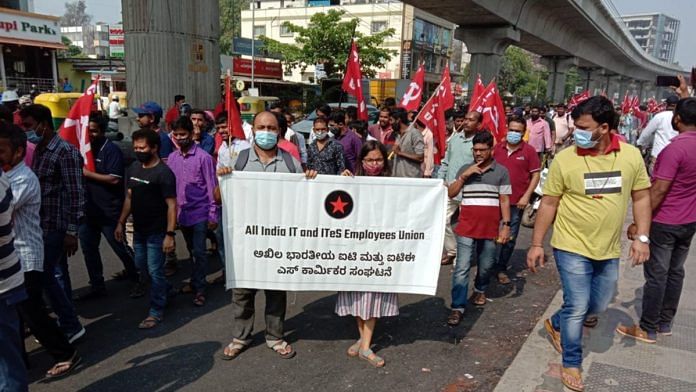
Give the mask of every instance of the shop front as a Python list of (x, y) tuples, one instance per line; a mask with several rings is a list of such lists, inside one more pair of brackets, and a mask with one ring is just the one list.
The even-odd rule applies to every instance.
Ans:
[(56, 56), (56, 49), (64, 49), (61, 39), (59, 18), (51, 16), (31, 13), (0, 7), (0, 92), (8, 89), (17, 90), (19, 94), (28, 94), (34, 85), (41, 91), (55, 91), (58, 84), (58, 78)]

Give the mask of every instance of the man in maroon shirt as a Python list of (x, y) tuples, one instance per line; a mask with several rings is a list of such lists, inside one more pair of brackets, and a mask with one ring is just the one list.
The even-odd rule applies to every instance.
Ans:
[(502, 284), (509, 284), (510, 280), (506, 273), (509, 261), (514, 250), (523, 211), (529, 203), (530, 198), (540, 179), (540, 161), (535, 149), (521, 139), (526, 131), (526, 121), (520, 117), (513, 116), (509, 121), (506, 142), (495, 145), (494, 154), (495, 161), (507, 168), (512, 186), (512, 193), (510, 197), (510, 214), (511, 218), (510, 227), (511, 237), (507, 243), (503, 244), (500, 248), (496, 266), (498, 282)]
[(388, 107), (383, 107), (379, 113), (378, 123), (368, 126), (368, 133), (374, 138), (384, 144), (387, 138), (393, 131), (391, 123), (391, 111)]
[(185, 95), (175, 95), (175, 102), (173, 106), (168, 109), (165, 116), (165, 129), (171, 132), (171, 124), (179, 118), (180, 114), (180, 109), (181, 105), (185, 102)]

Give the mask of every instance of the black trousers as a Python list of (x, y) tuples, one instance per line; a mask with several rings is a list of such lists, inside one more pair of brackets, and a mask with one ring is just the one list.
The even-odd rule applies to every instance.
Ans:
[(671, 325), (677, 310), (683, 285), (684, 274), (684, 264), (688, 255), (690, 244), (696, 230), (696, 222), (682, 225), (669, 225), (656, 222), (652, 222), (650, 233), (650, 259), (643, 265), (644, 275), (646, 281), (644, 286), (640, 327), (644, 330), (652, 332), (656, 331), (659, 325)]
[(47, 314), (45, 304), (43, 298), (43, 291), (41, 275), (44, 272), (32, 271), (24, 273), (25, 283), (25, 288), (29, 298), (17, 305), (23, 322), (27, 324), (34, 336), (46, 350), (57, 362), (61, 362), (69, 360), (75, 354), (75, 349), (68, 341), (66, 337), (57, 325), (56, 321)]

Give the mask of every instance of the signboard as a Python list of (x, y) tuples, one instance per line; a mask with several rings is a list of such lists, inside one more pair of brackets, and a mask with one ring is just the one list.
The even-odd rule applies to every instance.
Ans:
[(113, 25), (109, 27), (109, 40), (110, 56), (113, 58), (124, 58), (124, 42), (125, 36), (124, 31), (122, 25)]
[[(372, 177), (320, 176), (313, 180), (306, 180), (302, 174), (261, 173), (236, 171), (220, 180), (223, 203), (223, 225), (226, 241), (230, 241), (232, 252), (226, 252), (227, 287), (285, 290), (360, 291), (410, 293), (435, 295), (440, 267), (438, 262), (444, 241), (444, 226), (446, 214), (446, 190), (441, 181), (424, 179)], [(303, 205), (301, 209), (287, 210), (286, 205)], [(384, 206), (400, 206), (391, 209)]]
[[(235, 37), (233, 40), (233, 47), (232, 49), (233, 53), (248, 56), (252, 56), (252, 40), (248, 38)], [(270, 53), (265, 49), (265, 45), (263, 41), (259, 40), (254, 40), (254, 57), (261, 57), (277, 59), (283, 59), (282, 55), (275, 53)]]
[[(282, 79), (283, 70), (282, 69), (282, 64), (278, 62), (271, 62), (260, 60), (255, 60), (254, 64), (254, 76), (259, 78)], [(233, 75), (251, 76), (251, 59), (233, 58), (232, 65), (233, 63)]]
[(60, 28), (56, 17), (42, 15), (6, 9), (1, 9), (0, 14), (0, 42), (6, 43), (23, 44), (30, 44), (33, 42), (19, 42), (22, 41), (33, 41), (38, 47), (40, 43), (48, 43), (50, 47), (62, 47)]
[(410, 75), (412, 59), (412, 51), (411, 49), (412, 45), (412, 41), (403, 41), (402, 45), (401, 58), (401, 79), (410, 79)]

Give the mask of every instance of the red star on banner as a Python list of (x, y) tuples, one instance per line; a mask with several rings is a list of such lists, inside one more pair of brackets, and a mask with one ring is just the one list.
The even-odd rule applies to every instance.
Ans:
[(345, 214), (345, 207), (349, 205), (351, 203), (342, 201), (341, 197), (339, 195), (335, 201), (328, 203), (333, 206), (333, 210), (332, 213), (336, 214), (334, 213), (340, 212), (341, 214)]

